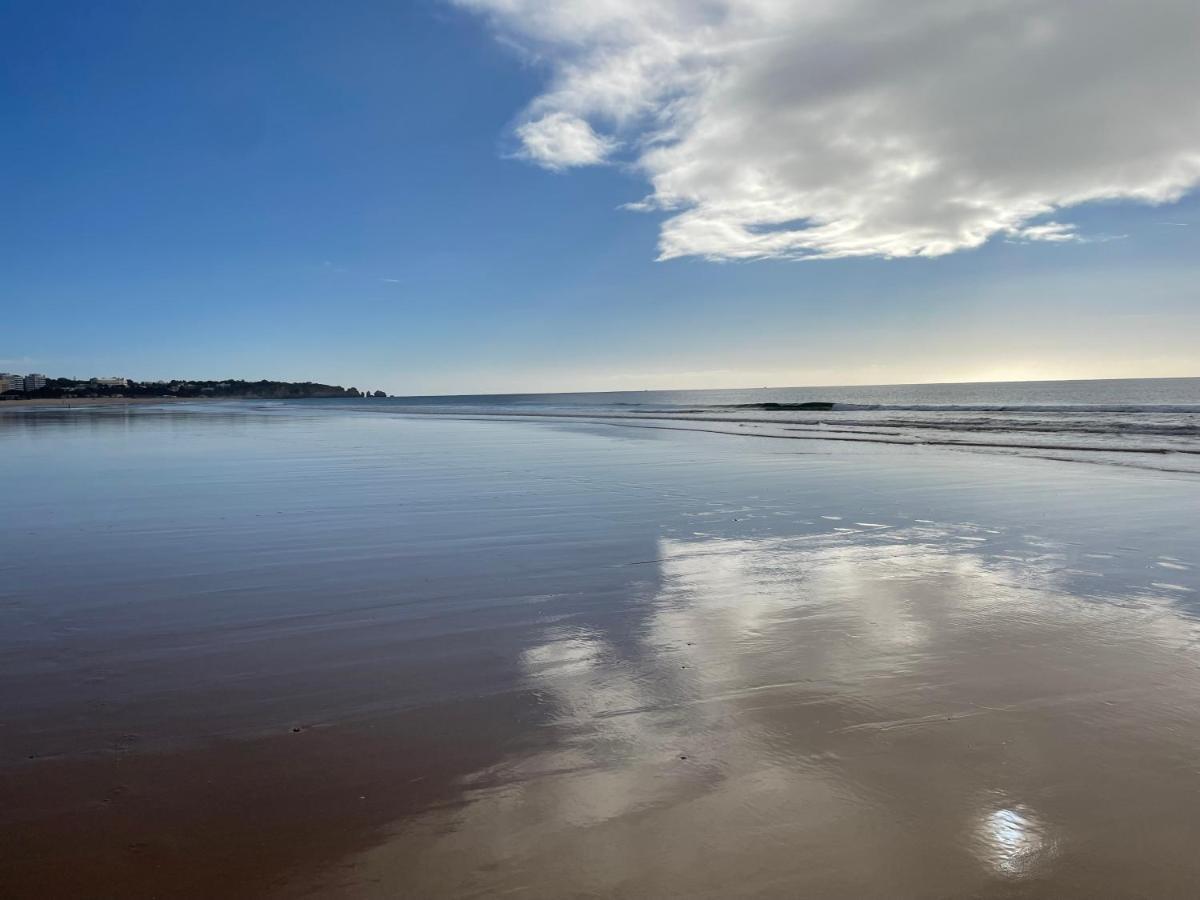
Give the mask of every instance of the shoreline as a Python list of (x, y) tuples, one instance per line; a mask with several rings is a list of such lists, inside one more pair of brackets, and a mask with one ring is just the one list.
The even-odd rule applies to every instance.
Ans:
[(267, 402), (271, 401), (291, 403), (335, 399), (355, 400), (364, 398), (318, 397), (226, 396), (218, 395), (189, 397), (178, 396), (144, 397), (51, 398), (10, 400), (0, 401), (0, 412), (7, 408), (34, 409), (40, 408), (55, 409), (67, 408), (72, 409), (101, 406), (146, 405), (180, 403), (243, 402)]
[(115, 398), (111, 397), (100, 397), (96, 398), (50, 398), (11, 400), (0, 401), (0, 412), (10, 408), (24, 409), (49, 408), (54, 409), (67, 408), (71, 409), (101, 406), (142, 405), (202, 400), (210, 398), (149, 397)]
[[(568, 423), (603, 427), (703, 433), (728, 436), (852, 445), (869, 445), (1015, 456), (1052, 462), (1112, 466), (1183, 476), (1200, 475), (1200, 464), (1191, 461), (1200, 456), (1200, 445), (1169, 445), (1170, 437), (1158, 439), (1158, 443), (1129, 446), (1123, 434), (1089, 443), (1023, 440), (1030, 430), (998, 431), (1012, 436), (1013, 440), (988, 440), (954, 436), (956, 432), (917, 427), (906, 433), (901, 425), (893, 425), (891, 431), (857, 427), (857, 422), (829, 428), (824, 421), (781, 420), (679, 415), (667, 412), (636, 414), (596, 410), (578, 412), (498, 410), (492, 413), (478, 410), (423, 410), (360, 398), (288, 397), (150, 397), (70, 399), (65, 398), (0, 401), (0, 415), (9, 406), (20, 412), (42, 412), (186, 403), (250, 404), (268, 402), (299, 405), (331, 399), (352, 401), (345, 404), (321, 405), (330, 411), (375, 412), (418, 420)], [(966, 435), (979, 434), (978, 430), (968, 429), (959, 433)], [(1177, 459), (1170, 465), (1158, 462)]]

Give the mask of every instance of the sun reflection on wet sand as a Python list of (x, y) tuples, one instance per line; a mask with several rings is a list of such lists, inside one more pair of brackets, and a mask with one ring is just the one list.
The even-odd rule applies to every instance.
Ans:
[(1031, 874), (1037, 865), (1045, 860), (1053, 846), (1045, 839), (1043, 827), (1032, 813), (1020, 806), (998, 809), (987, 815), (982, 822), (980, 833), (984, 850), (983, 856), (1000, 874), (1015, 877)]

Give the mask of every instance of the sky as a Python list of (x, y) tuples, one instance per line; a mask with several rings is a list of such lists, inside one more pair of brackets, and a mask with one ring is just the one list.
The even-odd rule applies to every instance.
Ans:
[(894, 0), (464, 0), (160, 3), (5, 0), (0, 22), (0, 370), (74, 377), (308, 379), (400, 394), (731, 387), (1200, 375), (1200, 54), (1200, 5), (1191, 0), (1097, 4), (1092, 0), (911, 0), (899, 16)]

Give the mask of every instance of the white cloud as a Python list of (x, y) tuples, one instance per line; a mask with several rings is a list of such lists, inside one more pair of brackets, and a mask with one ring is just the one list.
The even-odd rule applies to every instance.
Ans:
[(496, 30), (550, 68), (552, 76), (545, 92), (530, 103), (516, 132), (527, 158), (555, 170), (619, 160), (645, 175), (652, 189), (640, 207), (669, 211), (660, 236), (660, 256), (735, 259), (770, 257), (935, 256), (977, 246), (994, 236), (1053, 241), (1074, 240), (1074, 228), (1045, 218), (1086, 201), (1108, 199), (1169, 203), (1200, 182), (1200, 58), (1200, 5), (1193, 0), (1100, 3), (1088, 0), (759, 0), (454, 0), (489, 16)]
[(615, 145), (612, 139), (598, 136), (586, 120), (564, 112), (551, 112), (539, 118), (528, 121), (517, 127), (516, 132), (522, 143), (525, 156), (546, 167), (557, 170), (573, 167), (598, 164), (604, 161)]
[(1025, 226), (1014, 230), (1013, 235), (1019, 238), (1030, 241), (1062, 242), (1071, 241), (1080, 239), (1074, 226), (1053, 221), (1041, 224)]

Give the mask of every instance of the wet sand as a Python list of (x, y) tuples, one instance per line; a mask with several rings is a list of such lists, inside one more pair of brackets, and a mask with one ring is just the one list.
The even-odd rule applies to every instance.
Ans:
[(0, 411), (10, 410), (62, 409), (138, 405), (157, 405), (181, 402), (189, 402), (188, 398), (163, 397), (159, 398), (143, 397), (120, 398), (106, 397), (94, 398), (48, 398), (9, 400), (0, 401)]
[(0, 882), (11, 897), (118, 897), (1192, 897), (1200, 893), (1200, 765), (1200, 646), (1195, 477), (904, 448), (877, 448), (557, 423), (470, 422), (232, 404), (213, 408), (50, 411), (0, 424), (5, 508), (0, 563)]

